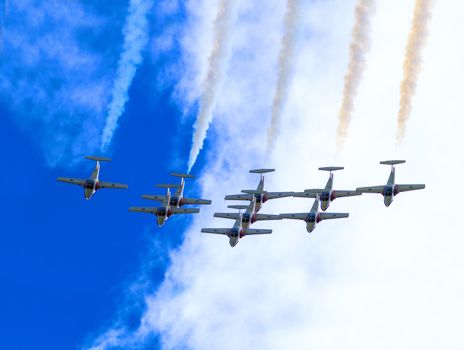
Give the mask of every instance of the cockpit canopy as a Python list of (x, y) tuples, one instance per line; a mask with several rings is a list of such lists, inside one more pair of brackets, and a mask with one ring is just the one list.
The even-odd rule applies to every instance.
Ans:
[(321, 193), (320, 196), (320, 200), (323, 201), (328, 201), (330, 197), (330, 193), (326, 191), (325, 191)]
[(241, 231), (237, 228), (232, 228), (230, 232), (230, 237), (234, 237), (235, 238), (239, 236), (240, 232)]
[(385, 186), (384, 191), (384, 196), (392, 196), (393, 194), (393, 188), (390, 186)]
[(165, 207), (161, 207), (157, 209), (156, 214), (158, 216), (162, 217), (166, 216), (166, 209)]
[(309, 213), (307, 217), (307, 222), (311, 222), (312, 223), (316, 221), (316, 214), (312, 213)]
[(170, 203), (170, 206), (178, 206), (179, 202), (179, 198), (177, 197), (171, 197), (170, 201), (169, 205)]
[(93, 180), (87, 180), (84, 185), (84, 188), (87, 189), (94, 189), (95, 187), (95, 181)]
[(244, 213), (242, 216), (242, 222), (247, 223), (249, 223), (251, 218), (251, 215), (248, 213)]

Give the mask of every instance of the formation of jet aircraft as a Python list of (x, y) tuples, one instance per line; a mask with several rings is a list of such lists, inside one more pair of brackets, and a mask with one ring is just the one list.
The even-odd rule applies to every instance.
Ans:
[[(319, 188), (306, 189), (302, 192), (270, 192), (264, 189), (264, 174), (274, 172), (276, 169), (253, 169), (248, 172), (260, 175), (260, 180), (255, 190), (242, 190), (240, 194), (226, 195), (224, 200), (247, 201), (247, 205), (228, 205), (228, 208), (239, 210), (236, 212), (216, 212), (213, 217), (234, 220), (232, 227), (224, 228), (202, 228), (201, 232), (205, 233), (226, 235), (229, 239), (229, 243), (233, 248), (242, 237), (249, 235), (272, 234), (272, 229), (252, 229), (251, 225), (258, 221), (289, 219), (301, 220), (305, 222), (307, 231), (311, 233), (320, 221), (331, 219), (349, 218), (349, 213), (337, 213), (325, 212), (336, 198), (358, 196), (364, 193), (377, 193), (383, 195), (385, 206), (390, 206), (395, 196), (401, 192), (424, 189), (425, 184), (395, 184), (395, 166), (406, 162), (402, 160), (387, 160), (379, 163), (392, 166), (386, 185), (359, 187), (354, 190), (333, 190), (333, 172), (344, 169), (343, 167), (327, 166), (318, 169), (329, 172), (329, 177), (324, 188)], [(184, 205), (211, 205), (211, 200), (184, 197), (185, 179), (194, 178), (189, 174), (174, 173), (170, 175), (182, 179), (176, 184), (158, 184), (154, 186), (167, 189), (165, 195), (141, 195), (143, 199), (157, 201), (161, 203), (159, 207), (130, 207), (128, 211), (147, 213), (154, 215), (158, 226), (163, 226), (167, 219), (176, 214), (190, 214), (199, 213), (200, 208), (185, 208)], [(107, 162), (112, 159), (101, 157), (87, 156), (86, 158), (96, 162), (95, 168), (88, 179), (58, 177), (57, 181), (78, 185), (84, 188), (84, 196), (88, 201), (98, 189), (105, 188), (128, 189), (126, 184), (99, 181), (100, 162)], [(310, 212), (274, 214), (263, 214), (259, 213), (264, 203), (270, 200), (287, 197), (314, 198)], [(176, 189), (175, 193), (171, 196), (171, 189)]]

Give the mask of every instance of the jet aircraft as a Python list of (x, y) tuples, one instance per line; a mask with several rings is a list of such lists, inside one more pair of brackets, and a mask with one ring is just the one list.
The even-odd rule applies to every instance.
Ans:
[[(239, 209), (239, 213), (215, 213), (214, 217), (229, 219), (234, 219), (235, 222), (232, 228), (202, 228), (201, 233), (220, 234), (225, 235), (229, 237), (229, 243), (231, 247), (234, 247), (242, 237), (249, 235), (267, 234), (271, 234), (273, 230), (267, 229), (251, 229), (249, 228), (252, 222), (252, 217), (254, 216), (254, 221), (265, 220), (280, 220), (280, 215), (256, 214), (253, 213), (254, 208), (254, 204), (250, 203), (248, 206), (244, 205), (230, 205), (229, 208), (235, 209)], [(245, 213), (241, 211), (245, 209)]]
[[(211, 204), (211, 200), (200, 199), (188, 198), (184, 197), (185, 178), (194, 178), (194, 176), (187, 174), (171, 173), (171, 176), (182, 178), (180, 184), (159, 184), (155, 186), (165, 188), (177, 188), (176, 192), (169, 200), (169, 206), (179, 208), (186, 204), (190, 204), (207, 205)], [(163, 202), (166, 198), (166, 195), (142, 195), (142, 198), (152, 200)]]
[(261, 175), (260, 181), (258, 185), (256, 190), (241, 190), (242, 194), (226, 195), (224, 200), (241, 200), (246, 201), (255, 202), (254, 207), (254, 215), (261, 209), (263, 203), (264, 203), (268, 200), (279, 198), (290, 197), (295, 193), (293, 192), (269, 192), (264, 190), (264, 173), (274, 172), (276, 169), (254, 169), (249, 171), (251, 173), (256, 173)]
[(330, 172), (329, 178), (324, 189), (307, 189), (303, 192), (295, 192), (293, 196), (298, 197), (315, 198), (319, 195), (321, 205), (322, 212), (328, 209), (332, 201), (333, 201), (337, 198), (352, 196), (357, 196), (362, 194), (361, 192), (349, 190), (333, 190), (333, 172), (335, 171), (344, 169), (344, 167), (332, 167), (320, 167), (319, 170), (326, 171)]
[(163, 226), (168, 218), (175, 214), (186, 214), (199, 213), (200, 209), (196, 208), (182, 208), (175, 206), (171, 206), (171, 195), (170, 190), (168, 187), (166, 196), (163, 196), (163, 199), (160, 199), (161, 203), (161, 207), (130, 207), (128, 211), (136, 212), (140, 212), (152, 214), (156, 216), (156, 220), (159, 227)]
[(94, 193), (98, 190), (102, 188), (128, 189), (128, 185), (115, 183), (105, 182), (99, 180), (100, 162), (105, 161), (111, 161), (111, 159), (102, 157), (87, 156), (84, 158), (96, 161), (96, 165), (89, 179), (70, 178), (58, 177), (57, 181), (74, 184), (83, 187), (84, 191), (84, 195), (87, 200), (91, 198)]
[(387, 208), (392, 202), (394, 198), (398, 193), (408, 191), (424, 189), (426, 184), (395, 184), (395, 165), (405, 163), (405, 160), (388, 160), (386, 161), (381, 161), (380, 164), (389, 165), (391, 166), (391, 171), (386, 185), (375, 186), (367, 187), (359, 187), (355, 190), (364, 193), (378, 193), (384, 195), (384, 203)]
[(320, 221), (328, 219), (332, 219), (347, 218), (349, 215), (349, 213), (335, 213), (319, 212), (319, 208), (320, 202), (319, 196), (316, 194), (315, 200), (309, 213), (294, 213), (280, 214), (279, 216), (284, 219), (291, 219), (302, 220), (306, 222), (306, 230), (310, 233), (314, 230), (316, 226)]

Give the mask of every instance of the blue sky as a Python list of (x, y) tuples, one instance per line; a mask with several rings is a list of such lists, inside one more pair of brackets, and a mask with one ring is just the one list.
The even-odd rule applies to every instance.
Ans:
[[(101, 179), (130, 184), (127, 191), (102, 191), (89, 201), (85, 201), (81, 188), (55, 182), (57, 176), (87, 177), (93, 169), (93, 162), (83, 160), (83, 155), (99, 153), (98, 145), (110, 89), (122, 43), (121, 33), (127, 6), (127, 1), (98, 2), (98, 6), (83, 2), (69, 7), (32, 1), (20, 1), (9, 5), (4, 48), (0, 61), (0, 130), (2, 147), (0, 151), (5, 167), (0, 176), (3, 206), (1, 211), (0, 276), (2, 283), (0, 296), (0, 349), (71, 349), (79, 346), (119, 313), (115, 306), (120, 300), (131, 299), (126, 290), (144, 264), (143, 259), (155, 249), (160, 259), (149, 268), (151, 288), (161, 281), (168, 258), (166, 253), (180, 244), (184, 227), (188, 220), (175, 220), (176, 224), (157, 229), (152, 217), (127, 212), (129, 206), (146, 204), (140, 198), (141, 194), (159, 192), (153, 184), (172, 181), (168, 174), (173, 171), (184, 172), (192, 130), (190, 122), (181, 121), (182, 114), (172, 97), (174, 91), (177, 60), (175, 47), (163, 55), (155, 52), (152, 41), (144, 47), (142, 54), (144, 58), (130, 87), (128, 102), (108, 154), (114, 162), (102, 164)], [(150, 15), (150, 38), (156, 38), (170, 22), (177, 24), (183, 13), (157, 18), (154, 11)], [(195, 195), (194, 181), (187, 189), (188, 194)], [(81, 100), (70, 95), (81, 92)]]

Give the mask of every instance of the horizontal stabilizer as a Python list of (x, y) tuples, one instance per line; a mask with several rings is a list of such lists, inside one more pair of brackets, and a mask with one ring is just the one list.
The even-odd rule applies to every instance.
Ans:
[(227, 207), (232, 209), (245, 210), (248, 208), (248, 205), (228, 205)]
[(252, 173), (256, 173), (261, 174), (266, 173), (273, 172), (276, 170), (274, 169), (253, 169), (248, 172)]
[(345, 168), (343, 167), (330, 166), (328, 167), (319, 167), (318, 169), (322, 171), (328, 171), (332, 172), (333, 171), (342, 170)]
[(179, 184), (156, 184), (155, 187), (164, 188), (175, 188), (179, 187)]
[(173, 173), (170, 174), (170, 175), (175, 177), (186, 178), (194, 178), (194, 176), (189, 174)]
[(161, 202), (167, 199), (167, 196), (165, 195), (142, 195), (141, 197), (145, 199), (157, 201), (159, 201)]
[(389, 160), (385, 161), (381, 161), (380, 164), (389, 165), (394, 165), (401, 164), (407, 162), (404, 160)]
[(85, 156), (86, 159), (88, 159), (96, 161), (111, 161), (111, 159), (110, 158), (102, 157), (89, 156)]
[(271, 234), (272, 232), (272, 230), (270, 229), (248, 229), (246, 230), (245, 231), (245, 235), (252, 235), (267, 234)]

